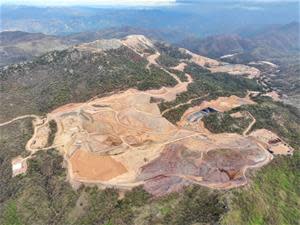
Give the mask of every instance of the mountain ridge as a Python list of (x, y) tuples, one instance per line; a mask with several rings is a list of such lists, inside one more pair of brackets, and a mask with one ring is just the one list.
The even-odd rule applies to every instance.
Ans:
[(220, 57), (224, 55), (237, 53), (247, 55), (243, 63), (254, 60), (267, 59), (272, 57), (281, 56), (285, 54), (294, 54), (300, 51), (300, 43), (299, 28), (300, 24), (297, 22), (293, 22), (285, 25), (269, 26), (264, 28), (264, 30), (257, 32), (247, 37), (243, 37), (240, 35), (224, 35), (214, 36), (202, 39), (193, 39), (195, 40), (188, 39), (178, 44), (199, 54), (202, 54), (211, 57)]

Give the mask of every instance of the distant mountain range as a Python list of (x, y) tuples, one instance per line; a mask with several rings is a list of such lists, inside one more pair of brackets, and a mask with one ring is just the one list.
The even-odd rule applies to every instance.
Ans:
[(5, 65), (15, 63), (32, 59), (34, 57), (39, 56), (49, 51), (65, 49), (70, 44), (62, 39), (64, 38), (53, 36), (51, 36), (39, 33), (30, 33), (19, 31), (13, 31), (11, 32), (4, 32), (0, 33), (0, 38), (1, 42), (0, 47), (0, 56), (1, 58), (0, 65)]
[(114, 28), (109, 28), (94, 32), (84, 32), (72, 34), (65, 36), (61, 36), (47, 35), (39, 33), (31, 33), (19, 31), (6, 31), (0, 33), (0, 49), (1, 61), (0, 65), (4, 65), (28, 60), (53, 50), (61, 50), (73, 45), (94, 41), (100, 39), (122, 38), (131, 34), (139, 34), (144, 35), (152, 39), (169, 42), (176, 42), (178, 47), (183, 47), (202, 55), (214, 58), (219, 58), (225, 55), (222, 59), (233, 63), (246, 63), (256, 60), (270, 60), (289, 55), (296, 55), (300, 53), (299, 22), (294, 22), (285, 25), (267, 26), (262, 29), (249, 32), (246, 37), (236, 34), (228, 34), (211, 36), (206, 38), (197, 38), (191, 35), (183, 40), (177, 37), (182, 37), (179, 31), (166, 31), (128, 27)]
[(65, 36), (60, 36), (48, 35), (40, 33), (31, 33), (20, 31), (6, 31), (0, 33), (0, 58), (1, 56), (0, 66), (32, 59), (34, 57), (39, 56), (53, 50), (62, 50), (74, 45), (90, 42), (101, 39), (122, 38), (132, 34), (139, 34), (144, 35), (152, 39), (163, 41), (172, 42), (179, 41), (176, 37), (180, 36), (180, 32), (172, 31), (153, 30), (129, 27), (123, 27), (119, 28), (109, 28), (94, 32), (85, 32), (77, 33)]
[(285, 24), (299, 19), (298, 2), (284, 2), (268, 3), (248, 1), (242, 1), (229, 5), (227, 0), (213, 1), (197, 1), (192, 1), (180, 1), (180, 3), (170, 7), (138, 8), (103, 8), (81, 7), (48, 7), (16, 6), (2, 5), (0, 15), (0, 31), (14, 31), (19, 30), (28, 32), (49, 34), (54, 35), (66, 35), (81, 32), (92, 32), (113, 27), (136, 27), (146, 29), (178, 32), (174, 39), (186, 38), (186, 34), (192, 34), (201, 37), (226, 33), (230, 34), (245, 28), (249, 29), (251, 28), (260, 29), (266, 25), (277, 24)]
[(179, 43), (179, 45), (197, 53), (216, 58), (226, 55), (224, 58), (229, 58), (232, 62), (241, 63), (257, 60), (277, 58), (289, 54), (299, 54), (300, 50), (300, 24), (297, 22), (293, 22), (286, 25), (269, 26), (249, 34), (245, 38), (240, 35), (223, 35), (211, 36), (203, 39), (199, 38), (192, 38), (186, 39)]
[(8, 31), (0, 33), (0, 58), (0, 66), (2, 66), (29, 60), (55, 50), (62, 50), (67, 49), (72, 46), (90, 42), (101, 39), (122, 38), (131, 34), (142, 34), (152, 39), (166, 42), (177, 41), (177, 47), (182, 47), (201, 55), (231, 63), (246, 64), (255, 61), (269, 61), (280, 66), (279, 72), (274, 75), (274, 71), (269, 74), (273, 75), (270, 78), (273, 87), (277, 87), (290, 97), (290, 99), (295, 99), (295, 105), (299, 104), (297, 99), (300, 95), (299, 88), (300, 83), (299, 74), (300, 62), (299, 64), (300, 52), (299, 23), (294, 22), (284, 25), (273, 25), (264, 27), (264, 29), (249, 29), (246, 35), (230, 34), (218, 35), (202, 38), (189, 37), (181, 41), (176, 40), (176, 37), (180, 36), (179, 32), (175, 32), (127, 27), (117, 28), (119, 27), (105, 29), (94, 32), (84, 32), (62, 36), (47, 35), (39, 33), (30, 33), (19, 31)]

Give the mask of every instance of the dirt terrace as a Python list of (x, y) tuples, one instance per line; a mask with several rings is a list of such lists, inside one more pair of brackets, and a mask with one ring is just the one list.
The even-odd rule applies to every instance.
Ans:
[(219, 112), (223, 112), (228, 111), (239, 106), (247, 104), (255, 104), (255, 102), (250, 99), (249, 94), (244, 98), (242, 98), (233, 95), (228, 97), (220, 97), (215, 100), (207, 101), (202, 102), (200, 105), (192, 107), (187, 110), (186, 110), (181, 119), (177, 124), (181, 127), (189, 127), (189, 129), (191, 129), (209, 133), (209, 131), (205, 129), (203, 124), (199, 121), (196, 123), (192, 123), (189, 121), (189, 117), (194, 114), (208, 107), (218, 111)]
[[(213, 134), (202, 131), (195, 131), (173, 125), (161, 115), (157, 103), (150, 103), (151, 92), (144, 92), (131, 89), (125, 92), (79, 104), (70, 104), (59, 108), (48, 114), (48, 121), (53, 119), (57, 122), (58, 130), (54, 144), (58, 146), (59, 151), (64, 155), (68, 164), (69, 178), (72, 184), (82, 183), (97, 184), (104, 187), (130, 188), (137, 185), (143, 184), (146, 190), (155, 195), (163, 195), (170, 192), (179, 190), (188, 184), (195, 183), (215, 188), (230, 188), (246, 184), (245, 170), (251, 167), (260, 166), (270, 161), (272, 156), (264, 147), (257, 142), (255, 138), (236, 134)], [(232, 97), (222, 99), (226, 106), (224, 110), (229, 108), (227, 104), (235, 105), (250, 103), (246, 98), (242, 100), (233, 95)]]
[(270, 131), (265, 129), (258, 129), (260, 130), (256, 130), (251, 133), (250, 136), (254, 137), (257, 140), (262, 144), (263, 144), (266, 149), (270, 152), (277, 155), (291, 155), (293, 152), (294, 151), (292, 147), (287, 144), (284, 140), (280, 139), (277, 135)]
[[(249, 97), (241, 98), (236, 96), (222, 97), (189, 109), (184, 114), (177, 126), (171, 123), (162, 116), (157, 103), (150, 101), (152, 97), (169, 101), (174, 100), (178, 94), (186, 91), (189, 83), (193, 82), (191, 76), (187, 74), (188, 82), (181, 82), (175, 75), (164, 69), (168, 73), (175, 78), (178, 83), (175, 87), (164, 87), (158, 90), (141, 91), (130, 89), (124, 92), (101, 98), (94, 98), (84, 103), (72, 103), (58, 108), (47, 115), (44, 119), (34, 116), (34, 134), (25, 147), (33, 154), (35, 151), (56, 147), (64, 157), (68, 167), (68, 178), (71, 184), (75, 186), (81, 183), (88, 184), (95, 184), (101, 187), (115, 187), (121, 189), (129, 189), (138, 185), (143, 185), (147, 191), (157, 196), (180, 190), (185, 186), (194, 183), (214, 188), (231, 188), (247, 184), (245, 173), (247, 169), (262, 166), (269, 162), (274, 156), (269, 152), (278, 153), (284, 150), (277, 150), (279, 142), (265, 132), (248, 135), (228, 134), (212, 134), (204, 126), (201, 120), (191, 123), (187, 123), (187, 116), (204, 108), (210, 107), (222, 112), (244, 104), (255, 104)], [(145, 49), (154, 49), (154, 45), (149, 40), (142, 36), (131, 36), (122, 40), (122, 44), (130, 48), (140, 55), (147, 58), (148, 62), (147, 69), (152, 65), (159, 66), (156, 61), (159, 56), (159, 51), (153, 54), (145, 53)], [(194, 62), (205, 67), (215, 68), (222, 65), (217, 61), (188, 52)], [(45, 146), (49, 133), (48, 122), (53, 120), (57, 123), (57, 132), (52, 146)], [(88, 48), (96, 46), (98, 50), (103, 51), (102, 42), (83, 47)], [(186, 64), (182, 62), (177, 66), (172, 68), (183, 72)], [(9, 121), (0, 125), (6, 125), (13, 121)], [(260, 138), (266, 136), (267, 142)], [(274, 148), (270, 152), (270, 144)]]
[(190, 61), (213, 72), (223, 72), (228, 73), (234, 75), (243, 75), (248, 77), (252, 79), (254, 78), (258, 78), (261, 74), (261, 72), (257, 69), (253, 67), (241, 64), (233, 64), (225, 63), (212, 59), (193, 53), (188, 50), (184, 49), (179, 49), (183, 52), (192, 56), (191, 60)]
[[(128, 189), (141, 184), (151, 193), (158, 196), (182, 189), (185, 186), (194, 183), (214, 188), (231, 188), (246, 184), (245, 171), (249, 168), (262, 166), (272, 160), (272, 155), (259, 138), (254, 135), (246, 136), (235, 134), (211, 134), (204, 128), (196, 130), (183, 126), (174, 126), (161, 115), (157, 103), (149, 103), (153, 95), (151, 91), (144, 92), (131, 89), (125, 92), (101, 98), (97, 98), (85, 103), (69, 104), (61, 107), (48, 114), (46, 119), (35, 122), (35, 134), (29, 142), (29, 147), (34, 150), (38, 139), (48, 130), (47, 121), (55, 120), (58, 128), (53, 145), (63, 154), (68, 166), (69, 181), (74, 185), (82, 183), (89, 184), (96, 184), (102, 187), (116, 187), (122, 189)], [(217, 102), (227, 110), (242, 104), (252, 104), (248, 98), (241, 99), (235, 96), (219, 99), (204, 104), (217, 106)], [(50, 148), (39, 146), (36, 150)], [(195, 122), (195, 126), (201, 126), (201, 122)], [(158, 96), (163, 99), (166, 95), (162, 94)]]

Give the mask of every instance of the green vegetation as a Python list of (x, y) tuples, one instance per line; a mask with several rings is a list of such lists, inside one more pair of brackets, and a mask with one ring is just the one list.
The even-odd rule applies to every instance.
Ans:
[(175, 124), (179, 121), (181, 117), (188, 108), (192, 106), (191, 104), (186, 104), (171, 110), (163, 114), (163, 116), (167, 119), (172, 123)]
[(159, 89), (162, 85), (160, 84), (165, 84), (162, 86), (175, 86), (177, 83), (175, 79), (174, 78), (164, 71), (154, 66), (151, 66), (150, 68), (151, 72), (150, 73), (151, 75), (145, 78), (142, 82), (138, 83), (137, 88), (140, 90), (155, 89)]
[[(215, 113), (203, 119), (207, 127), (214, 132), (242, 132), (249, 122), (249, 118), (239, 119), (229, 117), (231, 112), (248, 111), (258, 120), (252, 129), (266, 128), (276, 133), (296, 150), (294, 157), (276, 157), (271, 163), (255, 172), (251, 172), (252, 181), (247, 187), (226, 191), (217, 191), (198, 186), (190, 186), (181, 192), (158, 198), (153, 198), (140, 187), (126, 193), (124, 197), (120, 199), (117, 190), (111, 189), (101, 190), (95, 187), (81, 187), (75, 191), (67, 181), (66, 170), (62, 167), (63, 158), (56, 150), (40, 151), (28, 162), (29, 166), (27, 174), (11, 178), (11, 159), (19, 155), (26, 155), (25, 145), (33, 133), (31, 119), (20, 120), (0, 128), (0, 224), (7, 225), (31, 224), (42, 225), (50, 224), (55, 225), (99, 224), (112, 225), (149, 225), (180, 225), (197, 224), (256, 225), (260, 224), (277, 225), (294, 225), (300, 222), (300, 153), (300, 115), (296, 108), (272, 101), (264, 96), (253, 99), (259, 104), (242, 106), (224, 114)], [(154, 67), (149, 72), (145, 67), (147, 62), (131, 51), (124, 48), (109, 51), (105, 54), (87, 53), (71, 50), (53, 52), (39, 58), (34, 62), (1, 70), (1, 89), (8, 97), (2, 100), (1, 120), (6, 120), (20, 114), (35, 113), (45, 113), (60, 105), (71, 102), (84, 101), (95, 95), (103, 95), (111, 91), (123, 90), (130, 87), (136, 87), (142, 90), (175, 85), (175, 80), (161, 69)], [(179, 120), (181, 116), (188, 107), (222, 96), (236, 95), (244, 97), (247, 90), (262, 90), (255, 81), (222, 73), (212, 73), (194, 64), (189, 64), (184, 72), (192, 75), (194, 82), (188, 86), (188, 91), (180, 94), (174, 102), (162, 102), (159, 107), (162, 111), (195, 98), (192, 102), (167, 112), (164, 116), (174, 123)], [(189, 58), (176, 48), (164, 45), (157, 45), (164, 54), (173, 59)], [(48, 140), (48, 146), (52, 143), (57, 128), (54, 121), (50, 121), (51, 134)], [(178, 77), (182, 80), (187, 79), (182, 72)], [(152, 103), (161, 99), (151, 98)]]
[[(3, 127), (0, 127), (0, 150), (1, 148), (0, 155), (0, 203), (9, 200), (13, 196), (14, 196), (16, 192), (19, 188), (20, 183), (18, 178), (12, 179), (11, 162), (12, 158), (25, 153), (25, 146), (26, 142), (30, 139), (33, 133), (32, 125), (31, 123), (31, 119), (26, 119), (24, 120), (20, 120)], [(13, 202), (10, 202), (9, 212), (13, 212), (14, 204)]]
[(205, 100), (211, 100), (223, 96), (238, 95), (236, 96), (245, 97), (247, 90), (251, 90), (258, 91), (262, 88), (253, 80), (248, 79), (242, 77), (234, 76), (224, 73), (212, 73), (207, 70), (202, 68), (195, 64), (190, 64), (185, 68), (185, 72), (189, 74), (193, 77), (194, 80), (195, 81), (188, 86), (188, 91), (183, 93), (179, 94), (175, 100), (171, 102), (162, 102), (159, 106), (161, 111), (163, 111), (179, 104), (182, 103), (188, 102), (190, 99), (199, 98), (198, 100), (192, 101), (192, 103), (172, 110), (165, 114), (163, 116), (173, 123), (178, 121), (181, 117), (184, 112), (188, 107), (196, 105)]
[(195, 82), (190, 86), (194, 85), (191, 88), (194, 93), (198, 93), (205, 92), (212, 93), (217, 92), (216, 96), (217, 95), (222, 96), (230, 94), (231, 95), (236, 95), (242, 97), (247, 93), (247, 90), (260, 91), (261, 87), (253, 80), (248, 79), (240, 76), (233, 76), (226, 73), (211, 73), (207, 70), (200, 67), (194, 64), (191, 64), (185, 68), (185, 73), (191, 74)]
[(4, 209), (4, 213), (3, 217), (4, 217), (3, 223), (8, 225), (21, 225), (20, 219), (18, 215), (17, 214), (17, 210), (16, 203), (12, 201), (10, 201), (9, 203), (8, 201), (6, 208)]
[(299, 125), (300, 117), (300, 113), (297, 109), (292, 106), (284, 104), (280, 102), (274, 102), (268, 97), (260, 97), (253, 99), (259, 104), (249, 105), (245, 105), (235, 110), (244, 110), (248, 111), (256, 118), (256, 122), (252, 128), (252, 130), (263, 128), (269, 129), (270, 130), (277, 134), (281, 137), (287, 142), (294, 147), (297, 148), (300, 146), (300, 123)]
[(149, 194), (148, 194), (140, 188), (136, 188), (130, 192), (126, 194), (124, 198), (118, 200), (118, 192), (112, 189), (108, 189), (101, 191), (95, 187), (93, 188), (85, 188), (83, 191), (87, 202), (85, 208), (85, 212), (74, 224), (84, 224), (88, 225), (93, 224), (133, 224), (134, 214), (135, 208), (141, 207), (146, 204), (147, 204), (150, 198)]
[(226, 211), (226, 205), (223, 198), (221, 193), (217, 191), (213, 191), (206, 188), (196, 187), (190, 187), (186, 189), (178, 203), (172, 211), (167, 213), (164, 219), (164, 224), (177, 225), (185, 225), (198, 223), (203, 224), (217, 224), (222, 216)]
[(48, 147), (53, 145), (54, 140), (57, 130), (57, 124), (54, 120), (50, 120), (52, 121), (49, 121), (49, 126), (50, 132), (48, 137), (47, 146)]
[[(83, 52), (73, 49), (51, 52), (36, 59), (35, 61), (20, 65), (10, 67), (0, 70), (1, 91), (5, 92), (7, 97), (2, 99), (1, 104), (8, 106), (1, 109), (0, 119), (4, 121), (19, 115), (28, 114), (44, 114), (57, 107), (70, 102), (80, 102), (85, 101), (97, 95), (103, 95), (108, 92), (125, 90), (131, 87), (135, 87), (143, 90), (165, 86), (172, 86), (177, 83), (169, 74), (158, 68), (152, 66), (150, 71), (146, 69), (147, 61), (126, 47), (120, 47), (122, 48), (106, 51), (107, 54), (87, 52)], [(11, 107), (10, 103), (15, 103)]]
[(299, 74), (300, 72), (299, 53), (298, 55), (287, 57), (281, 57), (278, 62), (274, 61), (280, 66), (280, 70), (277, 74), (275, 71), (275, 74), (270, 81), (272, 87), (279, 89), (281, 93), (285, 94), (289, 96), (288, 100), (290, 104), (294, 105), (296, 107), (300, 110), (300, 78)]
[(287, 224), (292, 225), (299, 224), (300, 216), (300, 193), (299, 189), (300, 183), (300, 173), (299, 169), (300, 165), (300, 155), (298, 150), (293, 157), (277, 157), (269, 164), (261, 169), (254, 175), (252, 175), (252, 180), (251, 185), (242, 189), (236, 189), (231, 192), (230, 212), (226, 214), (223, 220), (223, 224), (232, 225), (230, 224), (241, 225), (258, 225), (262, 224), (277, 225)]
[[(32, 134), (31, 120), (21, 120), (1, 128), (1, 155), (0, 171), (1, 175), (0, 184), (0, 224), (7, 225), (26, 225), (34, 224), (38, 225), (53, 224), (61, 225), (80, 224), (104, 224), (123, 225), (134, 224), (138, 225), (147, 224), (191, 224), (197, 222), (205, 223), (210, 220), (216, 223), (220, 220), (222, 214), (226, 211), (223, 199), (223, 193), (198, 186), (188, 188), (180, 193), (174, 193), (161, 198), (153, 198), (140, 187), (136, 188), (131, 191), (127, 192), (123, 198), (119, 199), (117, 190), (111, 189), (101, 190), (95, 187), (82, 187), (77, 190), (72, 189), (66, 178), (66, 171), (62, 166), (63, 158), (56, 150), (40, 151), (36, 153), (32, 159), (28, 161), (29, 167), (27, 173), (13, 178), (11, 176), (11, 158), (16, 156), (24, 152), (26, 142), (29, 140)], [(185, 219), (186, 215), (189, 215), (189, 219)]]
[(127, 193), (123, 199), (119, 200), (117, 198), (118, 196), (114, 190), (110, 190), (100, 191), (95, 188), (87, 189), (89, 204), (88, 203), (86, 214), (78, 220), (79, 224), (135, 224), (139, 225), (144, 224), (168, 224), (177, 225), (198, 223), (205, 223), (209, 222), (216, 223), (220, 220), (221, 216), (226, 210), (225, 203), (223, 197), (223, 193), (196, 186), (188, 188), (181, 193), (176, 193), (157, 199), (152, 198), (140, 188), (137, 188), (132, 191)]
[(168, 67), (173, 67), (178, 65), (180, 61), (179, 60), (164, 53), (163, 53), (159, 56), (158, 61), (158, 63), (163, 66)]
[(145, 48), (143, 52), (143, 53), (151, 55), (156, 53), (156, 50), (152, 48)]
[(162, 54), (164, 54), (175, 59), (189, 59), (192, 57), (188, 54), (184, 53), (178, 49), (178, 48), (168, 44), (159, 42), (157, 42), (156, 41), (155, 46), (159, 51)]
[(300, 220), (300, 164), (300, 156), (299, 152), (300, 148), (300, 113), (294, 107), (277, 102), (273, 102), (268, 98), (257, 97), (256, 101), (260, 104), (243, 106), (239, 110), (247, 110), (255, 117), (257, 121), (252, 130), (263, 128), (269, 129), (276, 133), (288, 143), (296, 150), (293, 156), (289, 157), (285, 156), (276, 156), (271, 163), (262, 168), (256, 173), (252, 175), (252, 181), (250, 186), (242, 189), (233, 190), (230, 196), (230, 212), (224, 217), (223, 224), (249, 225), (264, 224), (276, 225), (287, 224), (291, 225), (298, 224)]
[(233, 133), (237, 133), (242, 134), (243, 132), (248, 126), (252, 121), (252, 119), (247, 116), (243, 116), (242, 118), (234, 118), (229, 115), (233, 112), (231, 111), (223, 113), (213, 113), (207, 116), (202, 119), (204, 123), (206, 128), (210, 131), (214, 133), (222, 133), (226, 132)]
[(0, 138), (0, 203), (0, 224), (6, 225), (17, 224), (42, 224), (64, 224), (60, 221), (64, 221), (69, 208), (75, 204), (76, 194), (66, 181), (65, 171), (62, 167), (62, 162), (63, 158), (56, 151), (52, 150), (37, 153), (33, 159), (29, 161), (29, 168), (26, 174), (12, 177), (11, 166), (11, 160), (12, 158), (25, 153), (25, 144), (31, 137), (33, 133), (31, 119), (23, 119), (0, 128), (1, 133)]
[(64, 224), (68, 221), (66, 218), (71, 208), (75, 206), (77, 195), (66, 181), (65, 171), (62, 167), (62, 162), (63, 158), (54, 150), (49, 150), (42, 152), (38, 152), (33, 159), (29, 160), (29, 168), (26, 175), (23, 175), (11, 178), (8, 184), (12, 188), (10, 199), (1, 203), (1, 208), (4, 208), (4, 215), (0, 215), (0, 223), (9, 225), (5, 221), (9, 221), (11, 216), (5, 212), (11, 208), (12, 200), (16, 206), (14, 209), (15, 218), (23, 224)]
[(184, 72), (179, 71), (177, 70), (171, 69), (167, 70), (172, 73), (176, 74), (177, 77), (183, 82), (187, 82), (188, 80), (188, 79)]

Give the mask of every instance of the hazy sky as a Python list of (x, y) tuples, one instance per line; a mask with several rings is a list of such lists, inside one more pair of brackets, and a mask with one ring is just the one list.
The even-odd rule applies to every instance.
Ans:
[[(61, 6), (78, 5), (111, 6), (152, 6), (171, 5), (177, 2), (188, 2), (190, 1), (196, 3), (201, 2), (201, 0), (0, 0), (0, 4), (5, 4), (28, 5), (51, 6)], [(247, 2), (279, 2), (298, 1), (296, 0), (222, 0), (224, 1), (228, 1), (228, 2), (232, 1)], [(217, 0), (210, 0), (213, 1), (219, 1)]]
[(2, 4), (12, 4), (33, 5), (113, 5), (117, 6), (119, 5), (146, 6), (165, 5), (172, 4), (176, 2), (176, 0), (45, 0), (47, 1), (39, 0), (0, 0), (1, 5)]

